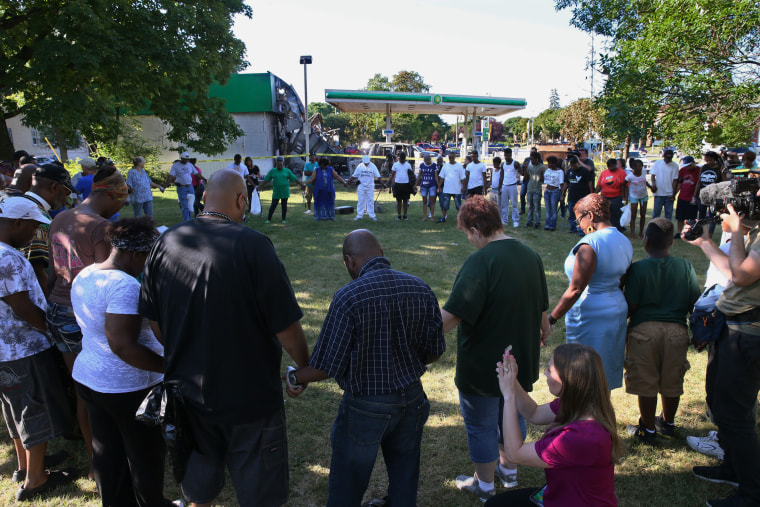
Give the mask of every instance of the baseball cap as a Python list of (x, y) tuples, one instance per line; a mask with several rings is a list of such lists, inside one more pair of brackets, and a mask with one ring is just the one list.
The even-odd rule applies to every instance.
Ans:
[(0, 218), (33, 220), (43, 224), (50, 224), (51, 220), (44, 215), (36, 203), (26, 197), (20, 196), (7, 198), (0, 203)]
[(35, 170), (34, 176), (38, 178), (40, 177), (52, 180), (62, 184), (71, 192), (75, 192), (75, 189), (71, 181), (68, 171), (62, 166), (55, 164), (44, 164)]
[(180, 156), (181, 159), (189, 159), (191, 158), (189, 153), (187, 152), (182, 152)]
[(281, 161), (284, 162), (284, 160), (285, 160), (283, 156), (278, 156), (274, 159), (277, 161)]
[(368, 155), (364, 155), (362, 158), (362, 162), (365, 164), (371, 163), (370, 162), (370, 157)]
[(96, 161), (93, 159), (88, 157), (79, 161), (79, 163), (82, 167), (86, 167), (87, 168), (92, 169), (96, 167)]
[(691, 156), (686, 156), (681, 159), (680, 166), (680, 168), (684, 168), (689, 166), (695, 163), (695, 159)]

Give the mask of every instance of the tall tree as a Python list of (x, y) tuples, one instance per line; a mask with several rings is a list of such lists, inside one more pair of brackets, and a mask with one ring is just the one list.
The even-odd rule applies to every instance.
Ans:
[(150, 108), (150, 112), (169, 125), (168, 139), (199, 152), (210, 154), (219, 153), (242, 133), (226, 110), (222, 101), (208, 96), (208, 88), (214, 81), (224, 84), (230, 75), (246, 66), (244, 45), (232, 32), (233, 17), (239, 14), (250, 17), (253, 11), (241, 0), (206, 0), (199, 2), (108, 0), (0, 0), (0, 31), (3, 35), (0, 56), (0, 105), (3, 123), (0, 127), (0, 157), (7, 157), (12, 149), (5, 125), (5, 119), (21, 114), (26, 124), (59, 133), (58, 143), (62, 143), (80, 133), (90, 141), (106, 141), (116, 139), (122, 128), (121, 116)]
[(598, 110), (590, 98), (583, 98), (577, 100), (560, 111), (557, 120), (561, 127), (561, 133), (568, 138), (576, 142), (580, 142), (592, 137), (594, 131), (601, 127), (602, 121)]
[(550, 93), (549, 104), (549, 109), (553, 110), (557, 110), (560, 109), (560, 100), (558, 90), (555, 88), (553, 88)]
[(740, 130), (716, 128), (728, 124), (738, 116), (756, 128), (760, 123), (757, 107), (760, 100), (760, 6), (756, 0), (701, 0), (690, 2), (670, 0), (555, 0), (556, 9), (572, 9), (572, 24), (585, 31), (601, 34), (609, 38), (608, 70), (616, 82), (605, 88), (604, 95), (612, 95), (614, 104), (622, 108), (639, 106), (637, 91), (632, 80), (637, 74), (645, 78), (641, 83), (648, 89), (646, 109), (656, 108), (656, 129), (687, 151), (697, 152), (710, 128), (715, 136), (714, 140), (732, 144), (749, 141)]

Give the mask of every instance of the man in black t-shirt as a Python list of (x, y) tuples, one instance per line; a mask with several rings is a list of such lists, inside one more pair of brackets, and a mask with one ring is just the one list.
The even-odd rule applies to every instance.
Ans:
[(308, 350), (300, 322), (302, 315), (284, 268), (267, 237), (239, 224), (247, 208), (245, 183), (240, 175), (230, 170), (222, 170), (210, 178), (205, 195), (206, 209), (195, 219), (180, 223), (165, 232), (151, 252), (146, 265), (139, 309), (164, 345), (165, 382), (179, 387), (196, 445), (189, 457), (182, 487), (185, 499), (197, 503), (211, 502), (223, 488), (225, 465), (229, 468), (240, 505), (282, 505), (288, 499), (288, 466), (280, 366), (283, 346), (298, 365), (305, 366), (308, 361)]
[(570, 228), (570, 233), (575, 233), (583, 237), (584, 233), (578, 227), (574, 211), (574, 206), (580, 199), (593, 192), (594, 176), (586, 167), (581, 165), (577, 157), (574, 156), (569, 159), (565, 180), (562, 186), (562, 194), (563, 200), (567, 194), (567, 205), (569, 212), (568, 217)]

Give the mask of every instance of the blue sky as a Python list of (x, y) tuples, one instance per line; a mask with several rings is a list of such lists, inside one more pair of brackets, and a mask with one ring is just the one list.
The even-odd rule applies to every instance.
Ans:
[[(253, 19), (237, 18), (234, 32), (247, 45), (247, 58), (251, 65), (245, 72), (272, 72), (292, 84), (303, 100), (303, 66), (299, 65), (299, 55), (311, 54), (314, 62), (308, 69), (309, 102), (324, 101), (324, 89), (361, 89), (375, 73), (391, 76), (400, 70), (418, 71), (431, 87), (431, 92), (521, 98), (527, 99), (528, 107), (518, 115), (533, 116), (547, 108), (551, 89), (557, 87), (562, 107), (590, 93), (589, 73), (586, 68), (591, 36), (569, 26), (570, 11), (555, 12), (552, 0), (436, 0), (384, 0), (369, 2), (358, 0), (324, 0), (320, 2), (300, 0), (260, 0), (252, 3)], [(601, 84), (598, 73), (595, 79), (596, 92)]]

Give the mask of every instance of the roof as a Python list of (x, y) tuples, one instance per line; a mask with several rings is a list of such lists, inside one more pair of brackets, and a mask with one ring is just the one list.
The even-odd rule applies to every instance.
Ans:
[(483, 96), (473, 96), (425, 93), (379, 91), (325, 90), (325, 101), (343, 112), (362, 113), (385, 113), (389, 105), (392, 113), (447, 114), (473, 114), (473, 109), (478, 116), (500, 116), (524, 109), (527, 104), (526, 99)]
[[(209, 96), (221, 98), (224, 102), (227, 113), (241, 113), (276, 112), (275, 92), (274, 88), (277, 77), (270, 72), (262, 73), (232, 74), (225, 85), (213, 84), (209, 87)], [(146, 107), (136, 113), (138, 115), (153, 115), (149, 103)]]

